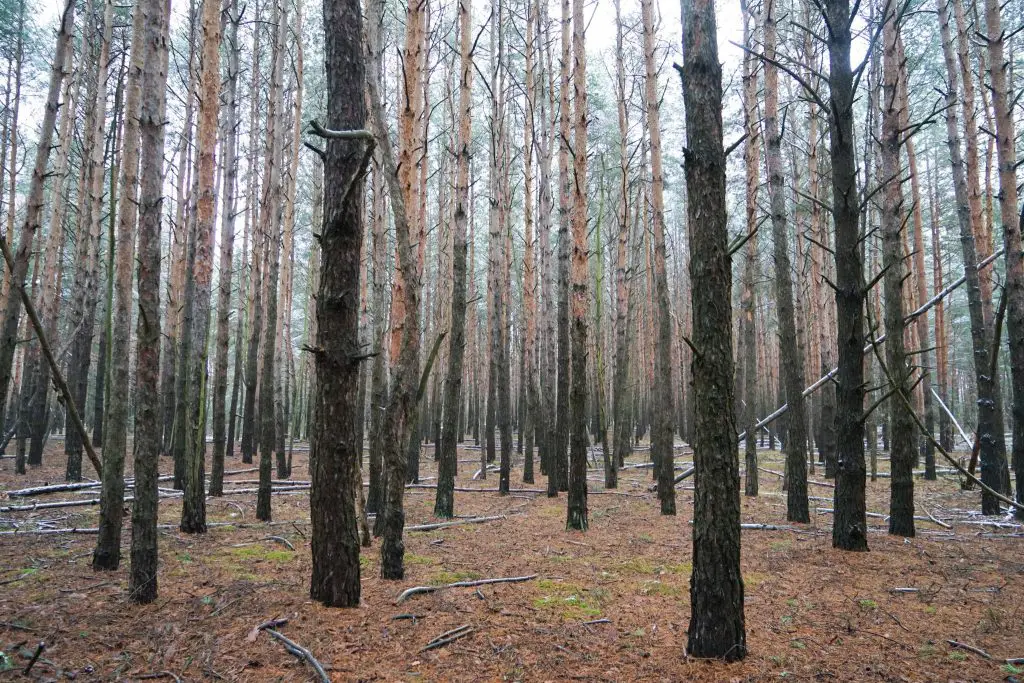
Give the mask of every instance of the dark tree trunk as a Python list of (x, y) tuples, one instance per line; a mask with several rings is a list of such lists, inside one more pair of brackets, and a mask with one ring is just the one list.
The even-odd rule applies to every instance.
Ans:
[(141, 114), (139, 124), (141, 143), (138, 248), (138, 293), (136, 406), (134, 459), (135, 499), (132, 508), (132, 534), (129, 597), (133, 602), (148, 603), (157, 598), (157, 556), (158, 468), (162, 431), (161, 398), (159, 390), (161, 332), (159, 302), (161, 247), (160, 230), (163, 178), (169, 14), (162, 0), (141, 0), (137, 10), (145, 13), (143, 24), (145, 28)]
[(882, 137), (880, 146), (881, 182), (888, 181), (883, 194), (882, 227), (885, 316), (885, 359), (891, 390), (904, 396), (894, 394), (889, 400), (892, 446), (890, 453), (891, 481), (889, 534), (914, 537), (914, 526), (913, 471), (915, 456), (915, 428), (909, 406), (904, 399), (909, 398), (910, 369), (907, 365), (904, 344), (905, 326), (903, 308), (905, 275), (902, 232), (905, 214), (900, 180), (902, 136), (907, 114), (903, 109), (900, 79), (905, 77), (901, 59), (899, 18), (883, 17), (884, 68), (883, 87)]
[(864, 287), (859, 222), (859, 211), (853, 130), (854, 83), (850, 60), (850, 0), (827, 0), (824, 7), (825, 19), (833, 29), (829, 34), (829, 120), (833, 194), (832, 209), (835, 229), (836, 297), (838, 338), (837, 409), (836, 419), (837, 451), (837, 471), (834, 507), (833, 546), (844, 550), (867, 550), (864, 441)]
[(733, 378), (730, 258), (727, 251), (726, 163), (723, 145), (721, 68), (717, 51), (715, 8), (713, 0), (682, 0), (684, 66), (681, 71), (686, 121), (686, 146), (684, 150), (690, 247), (690, 281), (701, 285), (692, 289), (694, 359), (692, 364), (695, 408), (694, 459), (696, 486), (694, 497), (693, 562), (690, 590), (691, 609), (687, 649), (690, 655), (735, 660), (745, 658), (744, 589), (740, 566), (740, 508), (738, 452), (733, 403)]
[[(317, 333), (314, 414), (311, 436), (311, 509), (313, 565), (310, 596), (328, 606), (357, 607), (360, 600), (359, 540), (356, 529), (353, 470), (358, 470), (363, 444), (356, 441), (356, 420), (362, 417), (357, 400), (358, 359), (354, 358), (358, 343), (360, 262), (363, 226), (362, 196), (369, 141), (350, 141), (327, 139), (324, 173), (325, 194), (321, 247), (321, 280), (316, 302)], [(365, 76), (361, 8), (358, 0), (328, 0), (324, 7), (324, 23), (331, 28), (326, 31), (327, 95), (327, 125), (332, 129), (363, 129), (366, 124)]]

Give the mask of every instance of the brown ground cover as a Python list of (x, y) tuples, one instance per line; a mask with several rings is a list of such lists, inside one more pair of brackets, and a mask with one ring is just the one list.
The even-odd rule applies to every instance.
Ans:
[[(742, 532), (749, 657), (734, 665), (688, 659), (684, 651), (689, 610), (692, 491), (680, 486), (677, 518), (660, 517), (646, 468), (622, 471), (619, 493), (602, 493), (600, 470), (592, 470), (589, 533), (564, 532), (565, 499), (532, 494), (456, 493), (458, 515), (505, 517), (495, 521), (406, 534), (406, 580), (388, 583), (379, 579), (377, 546), (363, 555), (363, 606), (353, 610), (326, 609), (308, 599), (310, 564), (308, 493), (274, 495), (272, 528), (254, 521), (255, 493), (232, 495), (208, 503), (209, 521), (231, 524), (194, 538), (172, 529), (161, 532), (159, 598), (152, 606), (134, 606), (126, 600), (127, 572), (94, 573), (90, 566), (94, 535), (0, 535), (0, 668), (13, 667), (0, 677), (17, 678), (40, 640), (47, 646), (29, 676), (42, 680), (135, 680), (163, 672), (166, 680), (311, 681), (312, 670), (254, 627), (270, 618), (287, 618), (280, 631), (311, 651), (336, 680), (507, 680), (718, 681), (779, 680), (992, 681), (1024, 678), (1002, 660), (1024, 654), (1024, 529), (977, 524), (978, 493), (961, 491), (952, 476), (931, 484), (917, 479), (918, 538), (889, 538), (883, 518), (871, 518), (870, 553), (850, 554), (831, 549), (829, 513), (817, 512), (805, 527)], [(95, 493), (7, 499), (9, 489), (63, 481), (59, 442), (47, 454), (45, 466), (17, 478), (11, 460), (0, 461), (0, 506), (95, 497)], [(96, 507), (0, 512), (0, 530), (96, 526)], [(761, 497), (742, 500), (743, 522), (787, 526), (779, 479), (763, 472)], [(395, 597), (406, 587), (531, 574), (538, 577), (528, 582), (439, 591), (395, 605)], [(433, 489), (409, 489), (406, 496), (408, 524), (432, 522)], [(495, 487), (496, 476), (473, 482), (479, 450), (460, 450), (459, 487)], [(888, 479), (868, 484), (869, 510), (884, 513), (888, 508)], [(435, 650), (421, 651), (434, 636), (469, 623), (473, 633)], [(811, 485), (812, 508), (831, 508), (832, 488)], [(181, 505), (172, 499), (161, 502), (160, 523), (176, 523)], [(294, 479), (308, 479), (305, 452), (295, 452)], [(761, 452), (764, 467), (781, 470), (779, 454)], [(431, 448), (424, 450), (423, 477), (435, 474)], [(992, 659), (947, 644), (950, 639), (983, 649)], [(926, 518), (929, 513), (954, 525), (950, 532)], [(252, 480), (255, 472), (228, 476), (228, 480)], [(239, 458), (231, 458), (226, 469), (242, 469)], [(642, 463), (647, 452), (639, 452), (630, 461)], [(511, 481), (521, 487), (521, 468)]]

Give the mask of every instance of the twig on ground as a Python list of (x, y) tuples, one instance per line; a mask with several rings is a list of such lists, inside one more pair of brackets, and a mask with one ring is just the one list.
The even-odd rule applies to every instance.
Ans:
[(921, 507), (929, 519), (938, 525), (946, 529), (952, 530), (953, 526), (949, 524), (942, 521), (937, 518), (926, 508), (922, 505)]
[(405, 527), (405, 531), (409, 532), (418, 531), (428, 531), (460, 525), (482, 523), (504, 519), (505, 515), (495, 515), (497, 516), (476, 517), (453, 521), (410, 526)]
[(295, 551), (295, 546), (286, 539), (280, 536), (271, 535), (263, 538), (260, 540), (271, 540), (277, 542), (286, 546), (290, 551)]
[(269, 627), (264, 629), (269, 635), (283, 644), (286, 651), (309, 664), (316, 672), (319, 678), (322, 683), (330, 683), (330, 679), (320, 662), (315, 658), (309, 650), (299, 645), (274, 629)]
[(288, 618), (275, 618), (262, 623), (254, 627), (247, 636), (246, 640), (249, 642), (255, 642), (260, 631), (270, 628), (271, 629), (275, 629), (280, 626), (286, 625), (288, 622)]
[(950, 639), (946, 642), (952, 647), (962, 649), (972, 652), (986, 659), (991, 660), (992, 656), (985, 651), (977, 647)]
[(610, 619), (606, 618), (602, 618), (583, 622), (583, 625), (608, 624), (612, 623)]
[(449, 589), (463, 587), (473, 587), (501, 583), (516, 583), (528, 581), (537, 578), (537, 574), (527, 576), (495, 578), (470, 581), (457, 582), (438, 586), (419, 586), (410, 588), (403, 591), (395, 600), (395, 604), (399, 604), (411, 597), (415, 595), (426, 594)]
[(46, 647), (45, 641), (39, 641), (35, 651), (23, 672), (23, 675), (28, 675), (31, 670), (36, 663)]
[(433, 639), (424, 647), (419, 651), (422, 652), (442, 647), (474, 632), (474, 628), (469, 624), (465, 624), (461, 626), (441, 634)]
[(391, 617), (391, 620), (411, 620), (415, 624), (418, 619), (423, 618), (424, 615), (411, 613), (401, 613), (403, 614), (398, 614)]
[(172, 678), (177, 683), (181, 683), (181, 679), (175, 674), (169, 671), (162, 671), (140, 675), (137, 677), (141, 680), (164, 678)]

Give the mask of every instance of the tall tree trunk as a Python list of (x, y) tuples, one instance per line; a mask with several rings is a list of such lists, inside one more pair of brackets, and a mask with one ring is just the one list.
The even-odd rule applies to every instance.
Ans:
[(460, 0), (458, 9), (460, 64), (458, 112), (458, 132), (456, 152), (456, 173), (451, 311), (451, 331), (447, 374), (444, 382), (443, 415), (440, 456), (438, 466), (438, 485), (434, 509), (435, 517), (450, 518), (454, 516), (454, 484), (457, 466), (458, 429), (466, 336), (466, 276), (468, 204), (469, 196), (469, 171), (472, 124), (472, 102), (471, 97), (473, 74), (472, 55), (472, 0)]
[(567, 529), (586, 530), (588, 526), (587, 511), (587, 457), (588, 441), (586, 423), (587, 345), (588, 279), (588, 216), (587, 135), (588, 131), (585, 33), (585, 20), (582, 0), (573, 0), (572, 24), (573, 28), (573, 82), (574, 126), (572, 184), (572, 210), (570, 218), (572, 237), (571, 272), (571, 297), (570, 304), (572, 320), (571, 334), (572, 350), (571, 387), (569, 397), (570, 423), (570, 447), (568, 477)]
[[(283, 68), (287, 27), (287, 11), (275, 4), (272, 25), (276, 30), (273, 48), (266, 139), (267, 144), (265, 174), (267, 181), (261, 211), (261, 229), (264, 239), (266, 277), (263, 283), (266, 319), (263, 328), (262, 351), (263, 355), (259, 381), (259, 481), (256, 512), (257, 519), (268, 522), (271, 518), (271, 465), (276, 443), (275, 384), (275, 353), (278, 311), (278, 286), (283, 210), (282, 164), (283, 160)], [(358, 296), (355, 303), (358, 308)]]
[(569, 100), (570, 77), (570, 11), (569, 0), (561, 0), (561, 59), (558, 118), (559, 122), (559, 152), (558, 156), (559, 176), (558, 184), (559, 190), (557, 344), (557, 387), (556, 396), (557, 424), (555, 429), (553, 461), (556, 487), (548, 486), (548, 496), (568, 490), (568, 453), (570, 426), (569, 417), (570, 403), (569, 396), (570, 374), (569, 307), (569, 224), (572, 205), (572, 192), (569, 164), (569, 143), (571, 127)]
[(98, 537), (93, 556), (93, 568), (116, 570), (120, 562), (120, 549), (124, 504), (124, 462), (127, 450), (129, 366), (129, 356), (133, 274), (138, 207), (139, 159), (140, 149), (139, 122), (146, 53), (146, 11), (141, 2), (134, 8), (131, 54), (126, 86), (120, 184), (120, 202), (117, 220), (115, 297), (111, 331), (110, 384), (119, 389), (110, 392), (103, 445), (103, 479)]
[[(999, 490), (1002, 478), (999, 463), (1005, 460), (1002, 421), (998, 412), (995, 397), (997, 391), (991, 371), (991, 334), (984, 314), (981, 284), (979, 277), (972, 201), (965, 160), (962, 155), (957, 118), (956, 100), (960, 89), (950, 30), (950, 11), (948, 0), (936, 0), (947, 76), (945, 103), (947, 142), (950, 155), (967, 290), (973, 357), (977, 391), (979, 456), (982, 464), (981, 481), (991, 488)], [(1000, 510), (999, 500), (984, 491), (982, 497), (982, 509), (984, 514), (997, 514)]]
[[(996, 127), (999, 185), (998, 195), (1006, 262), (1005, 277), (1005, 292), (1007, 311), (1006, 322), (1012, 380), (1012, 422), (1013, 426), (1012, 463), (1016, 479), (1016, 501), (1024, 504), (1024, 251), (1021, 234), (1016, 173), (1017, 164), (1015, 124), (1010, 90), (1007, 81), (1007, 73), (1012, 65), (1003, 54), (1007, 36), (1002, 27), (1001, 6), (997, 0), (985, 0), (985, 12), (992, 104)], [(1024, 519), (1024, 510), (1016, 507), (1015, 514), (1019, 519)]]
[(619, 140), (619, 164), (615, 274), (616, 310), (615, 329), (616, 341), (613, 397), (614, 445), (614, 455), (610, 469), (606, 473), (606, 488), (617, 488), (618, 469), (630, 455), (630, 433), (628, 416), (630, 403), (629, 344), (630, 340), (629, 315), (630, 306), (627, 285), (627, 248), (630, 228), (628, 131), (629, 127), (626, 102), (625, 73), (623, 43), (623, 23), (621, 15), (621, 0), (615, 0), (616, 22), (616, 92)]
[(651, 440), (651, 455), (656, 472), (658, 494), (662, 515), (675, 515), (674, 461), (673, 457), (674, 431), (671, 313), (666, 267), (666, 253), (660, 118), (658, 84), (655, 57), (655, 31), (652, 0), (641, 0), (645, 73), (645, 82), (643, 102), (650, 143), (651, 173), (652, 224), (654, 244), (654, 262), (653, 275), (656, 304), (655, 324), (657, 331), (655, 366), (657, 381), (653, 389), (656, 393)]
[[(360, 140), (328, 139), (324, 162), (325, 186), (334, 190), (325, 194), (321, 254), (320, 286), (316, 302), (316, 368), (314, 414), (310, 453), (312, 482), (310, 506), (313, 529), (313, 567), (310, 596), (328, 606), (357, 607), (360, 601), (359, 539), (356, 532), (354, 479), (351, 474), (358, 471), (363, 444), (356, 441), (356, 418), (361, 419), (357, 388), (360, 360), (355, 352), (358, 346), (359, 284), (363, 221), (362, 199), (365, 173), (373, 138)], [(324, 24), (326, 28), (327, 98), (327, 126), (339, 130), (361, 130), (366, 126), (365, 69), (361, 8), (358, 0), (331, 0), (324, 5)]]
[(220, 252), (214, 370), (212, 412), (213, 447), (211, 463), (210, 495), (222, 495), (224, 462), (227, 437), (225, 412), (227, 400), (231, 299), (234, 262), (233, 264), (238, 152), (238, 111), (237, 92), (239, 69), (239, 54), (238, 31), (242, 12), (234, 0), (230, 0), (225, 12), (227, 31), (225, 52), (227, 59), (224, 98), (225, 106), (221, 131), (223, 156), (223, 205), (221, 217)]
[[(905, 214), (903, 202), (900, 154), (907, 113), (903, 110), (903, 99), (899, 94), (905, 74), (901, 67), (899, 14), (892, 12), (889, 16), (882, 16), (884, 55), (882, 111), (882, 132), (880, 144), (880, 182), (885, 183), (881, 214), (885, 316), (885, 356), (891, 391), (908, 396), (910, 369), (906, 364), (904, 315), (903, 311), (904, 253), (902, 236)], [(891, 482), (889, 534), (914, 537), (913, 463), (914, 459), (914, 432), (913, 417), (906, 402), (897, 395), (888, 401), (890, 417), (890, 444)]]
[(406, 207), (413, 205), (413, 188), (415, 176), (416, 119), (421, 93), (418, 83), (419, 52), (422, 42), (423, 20), (420, 3), (411, 1), (407, 18), (407, 48), (405, 59), (407, 78), (406, 93), (400, 114), (401, 166), (397, 161), (387, 132), (378, 77), (381, 72), (378, 63), (382, 50), (383, 0), (372, 0), (367, 11), (367, 47), (370, 60), (367, 82), (371, 113), (389, 187), (389, 194), (394, 220), (398, 267), (393, 288), (390, 351), (393, 368), (390, 396), (383, 419), (382, 449), (385, 463), (385, 508), (383, 514), (381, 557), (381, 571), (383, 579), (396, 580), (404, 577), (404, 489), (407, 461), (402, 450), (409, 440), (417, 386), (420, 324), (419, 315), (419, 286), (416, 263), (410, 241), (410, 217)]
[(207, 375), (216, 201), (216, 159), (215, 154), (220, 104), (220, 56), (221, 28), (219, 0), (203, 0), (201, 16), (203, 38), (199, 86), (197, 194), (195, 233), (195, 242), (189, 248), (195, 251), (195, 260), (186, 277), (192, 280), (192, 321), (187, 364), (187, 400), (179, 419), (185, 419), (186, 459), (184, 496), (180, 529), (186, 533), (201, 533), (206, 532), (205, 479)]
[(764, 120), (766, 161), (774, 253), (775, 277), (774, 281), (779, 329), (779, 346), (781, 361), (781, 381), (789, 409), (785, 418), (786, 481), (787, 485), (787, 521), (809, 523), (806, 474), (806, 419), (803, 394), (804, 382), (804, 360), (798, 343), (794, 305), (792, 265), (789, 248), (789, 229), (787, 217), (783, 163), (781, 149), (782, 136), (778, 118), (778, 70), (775, 65), (777, 40), (777, 7), (774, 0), (768, 0), (764, 12)]
[(683, 0), (681, 8), (683, 29), (683, 67), (681, 71), (686, 122), (685, 164), (690, 255), (690, 281), (699, 285), (691, 288), (693, 315), (692, 341), (694, 348), (693, 377), (695, 412), (694, 465), (696, 469), (696, 488), (694, 496), (693, 567), (690, 586), (691, 608), (687, 650), (692, 656), (739, 660), (746, 656), (742, 576), (740, 570), (740, 527), (739, 472), (733, 400), (733, 378), (730, 257), (727, 250), (726, 163), (723, 145), (721, 68), (718, 56), (714, 3), (710, 0)]
[[(747, 241), (745, 249), (742, 284), (740, 329), (743, 352), (742, 384), (740, 390), (743, 398), (742, 417), (746, 435), (744, 440), (745, 462), (745, 495), (757, 497), (759, 490), (758, 465), (756, 436), (757, 344), (756, 310), (757, 306), (756, 284), (759, 279), (759, 259), (757, 234), (758, 224), (757, 198), (760, 181), (760, 127), (757, 107), (758, 87), (754, 56), (748, 53), (744, 55), (743, 71), (744, 127), (746, 137), (744, 151), (746, 178), (745, 200)], [(756, 39), (757, 19), (749, 4), (744, 0), (742, 5), (744, 26), (744, 44), (752, 49)]]
[(163, 200), (165, 116), (168, 51), (169, 3), (161, 0), (140, 0), (139, 8), (145, 15), (143, 22), (145, 33), (139, 128), (141, 145), (140, 181), (138, 227), (138, 284), (139, 314), (137, 322), (137, 352), (135, 446), (134, 451), (135, 499), (132, 510), (131, 568), (129, 582), (129, 597), (133, 602), (148, 603), (157, 598), (157, 556), (158, 460), (161, 449), (162, 422), (158, 381), (160, 373), (160, 336), (159, 298), (161, 253), (160, 242), (161, 205)]
[[(74, 330), (68, 364), (68, 380), (75, 405), (85, 408), (98, 290), (98, 253), (102, 228), (102, 215), (104, 172), (104, 127), (109, 69), (109, 56), (113, 19), (113, 0), (103, 0), (94, 10), (102, 6), (102, 17), (99, 22), (102, 35), (97, 52), (96, 71), (90, 86), (90, 113), (87, 117), (87, 125), (85, 149), (87, 160), (83, 165), (78, 232), (80, 242), (76, 256), (75, 293), (74, 306), (68, 328)], [(81, 480), (82, 436), (75, 430), (68, 430), (65, 441), (67, 460), (66, 478), (70, 481)]]
[(837, 470), (834, 506), (833, 546), (844, 550), (867, 550), (864, 441), (864, 316), (863, 263), (860, 238), (859, 211), (853, 130), (854, 79), (850, 63), (850, 0), (826, 0), (823, 13), (829, 27), (829, 126), (832, 175), (832, 209), (835, 233), (836, 295), (838, 352), (836, 433), (837, 439)]
[(535, 122), (534, 118), (536, 94), (534, 66), (535, 48), (534, 32), (536, 8), (534, 0), (526, 0), (527, 4), (525, 59), (525, 109), (523, 162), (524, 166), (524, 200), (523, 313), (525, 319), (523, 337), (523, 370), (520, 391), (525, 394), (524, 413), (520, 418), (520, 440), (525, 442), (523, 483), (534, 484), (534, 434), (540, 413), (537, 393), (536, 372), (537, 305), (534, 230), (534, 171), (533, 167)]

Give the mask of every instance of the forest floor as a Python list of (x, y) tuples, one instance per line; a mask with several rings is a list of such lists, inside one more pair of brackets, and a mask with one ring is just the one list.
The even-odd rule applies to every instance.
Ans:
[[(677, 518), (660, 517), (647, 468), (621, 471), (619, 493), (605, 493), (597, 463), (591, 474), (588, 533), (564, 531), (566, 495), (456, 493), (456, 512), (465, 516), (505, 516), (495, 521), (406, 534), (406, 578), (396, 583), (379, 579), (378, 541), (362, 555), (362, 607), (330, 610), (308, 599), (310, 560), (308, 491), (273, 496), (274, 527), (254, 522), (255, 493), (245, 493), (208, 501), (209, 522), (231, 523), (192, 537), (171, 529), (160, 532), (159, 599), (141, 607), (127, 601), (127, 558), (116, 573), (94, 573), (90, 567), (94, 534), (0, 535), (0, 667), (16, 678), (42, 640), (47, 646), (29, 676), (42, 680), (139, 680), (163, 675), (166, 680), (297, 681), (313, 679), (313, 670), (255, 627), (272, 618), (288, 619), (279, 631), (314, 654), (336, 680), (665, 680), (735, 681), (762, 680), (1011, 681), (1024, 678), (1005, 658), (1024, 656), (1024, 530), (1007, 519), (978, 517), (979, 493), (961, 491), (955, 477), (916, 483), (919, 534), (912, 540), (887, 536), (885, 519), (872, 516), (869, 553), (848, 553), (831, 549), (831, 514), (814, 510), (810, 525), (787, 525), (779, 478), (762, 472), (760, 498), (742, 498), (742, 522), (784, 526), (777, 530), (744, 530), (742, 554), (748, 657), (735, 665), (686, 657), (691, 547), (692, 479), (679, 485)], [(70, 493), (8, 499), (10, 489), (63, 481), (63, 459), (52, 442), (44, 466), (15, 477), (12, 459), (0, 460), (0, 506), (95, 497)], [(97, 525), (96, 506), (0, 512), (0, 529), (83, 528)], [(404, 587), (533, 574), (534, 581), (439, 591), (394, 604)], [(432, 522), (433, 489), (407, 489), (407, 524)], [(496, 487), (497, 473), (473, 482), (479, 450), (460, 450), (459, 487)], [(868, 509), (882, 514), (888, 509), (889, 480), (868, 484)], [(422, 651), (435, 636), (469, 623), (473, 632), (443, 647)], [(832, 488), (811, 484), (811, 508), (831, 508)], [(179, 499), (160, 503), (160, 523), (175, 524), (181, 511)], [(423, 450), (422, 482), (430, 484), (435, 472), (432, 446)], [(306, 453), (296, 451), (293, 479), (308, 480)], [(781, 471), (779, 453), (761, 451), (762, 466)], [(949, 639), (980, 648), (992, 658), (949, 645)], [(227, 477), (235, 482), (256, 479), (253, 471)], [(928, 513), (953, 525), (949, 531), (928, 519)], [(249, 468), (231, 457), (227, 470)], [(648, 454), (641, 450), (629, 462), (643, 463)], [(517, 466), (512, 487), (523, 487)], [(679, 448), (677, 464), (692, 458)], [(161, 459), (161, 472), (171, 471), (170, 460)]]

